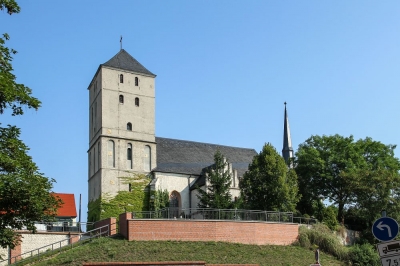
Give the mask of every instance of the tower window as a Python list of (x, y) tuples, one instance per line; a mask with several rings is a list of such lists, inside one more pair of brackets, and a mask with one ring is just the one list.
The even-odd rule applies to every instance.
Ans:
[(97, 147), (98, 145), (98, 169), (102, 168), (101, 167), (101, 152), (100, 147), (100, 143), (99, 141)]
[(119, 103), (124, 103), (124, 96), (123, 95), (119, 95)]
[(139, 99), (137, 96), (135, 99), (135, 106), (139, 106)]
[(135, 86), (138, 86), (138, 81), (139, 83), (138, 77), (135, 77)]
[(108, 142), (108, 149), (107, 153), (108, 161), (108, 166), (111, 167), (115, 167), (115, 150), (114, 141), (110, 140)]
[(128, 169), (132, 169), (132, 144), (130, 143), (128, 143), (127, 148), (127, 167)]
[(120, 74), (120, 83), (123, 83), (123, 74)]
[(93, 175), (92, 174), (92, 164), (91, 166), (92, 162), (91, 157), (91, 152), (89, 152), (89, 176)]
[(147, 145), (144, 148), (144, 171), (150, 172), (151, 170), (151, 147)]
[(132, 125), (129, 121), (129, 123), (127, 123), (127, 129), (128, 131), (132, 131)]

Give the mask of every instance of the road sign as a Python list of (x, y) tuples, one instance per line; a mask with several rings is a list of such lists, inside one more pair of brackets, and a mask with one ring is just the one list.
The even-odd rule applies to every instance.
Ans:
[(385, 257), (381, 258), (381, 262), (382, 266), (400, 266), (400, 254), (395, 256), (389, 257)]
[(392, 241), (388, 242), (382, 242), (376, 245), (380, 256), (383, 257), (393, 256), (400, 255), (400, 241)]
[(399, 231), (399, 227), (397, 221), (392, 218), (388, 217), (384, 217), (377, 219), (374, 223), (372, 227), (372, 232), (376, 239), (380, 240), (381, 241), (389, 241), (395, 238), (397, 235)]

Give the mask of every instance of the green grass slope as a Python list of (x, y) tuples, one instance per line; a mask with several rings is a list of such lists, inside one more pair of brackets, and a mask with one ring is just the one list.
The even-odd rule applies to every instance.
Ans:
[[(295, 266), (308, 265), (314, 262), (314, 254), (312, 250), (307, 249), (297, 246), (264, 246), (237, 244), (218, 242), (192, 242), (170, 241), (131, 241), (115, 238), (102, 238), (94, 240), (70, 250), (63, 252), (44, 261), (39, 262), (33, 265), (82, 265), (83, 262), (110, 262), (114, 261), (123, 262), (148, 261), (204, 261), (208, 263), (222, 264), (237, 263), (251, 263), (263, 265), (274, 265)], [(320, 258), (321, 264), (325, 266), (331, 265), (334, 266), (345, 265), (328, 254), (321, 253)]]

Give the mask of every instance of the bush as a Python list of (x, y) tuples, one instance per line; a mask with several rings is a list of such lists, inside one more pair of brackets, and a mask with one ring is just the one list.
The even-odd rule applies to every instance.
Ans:
[(336, 217), (337, 217), (337, 209), (333, 206), (328, 206), (328, 207), (324, 209), (323, 214), (324, 214), (323, 217), (322, 222), (328, 226), (331, 230), (337, 230), (339, 224)]
[(375, 249), (371, 244), (365, 243), (367, 244), (358, 245), (354, 245), (354, 246), (350, 248), (348, 256), (350, 262), (355, 266), (379, 266), (380, 264), (379, 258), (378, 254)]
[(315, 224), (311, 230), (306, 227), (302, 225), (299, 229), (299, 241), (300, 246), (304, 247), (309, 248), (313, 245), (319, 246), (320, 250), (330, 254), (341, 260), (347, 260), (348, 256), (348, 252), (346, 248), (342, 246), (339, 240), (326, 225), (322, 224)]

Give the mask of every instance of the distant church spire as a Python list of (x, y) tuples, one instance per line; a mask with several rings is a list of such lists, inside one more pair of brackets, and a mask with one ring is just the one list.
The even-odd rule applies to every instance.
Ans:
[(289, 122), (286, 107), (286, 102), (283, 104), (285, 105), (284, 114), (284, 129), (283, 144), (282, 155), (286, 162), (288, 162), (290, 158), (293, 158), (293, 151), (291, 138), (290, 131)]

